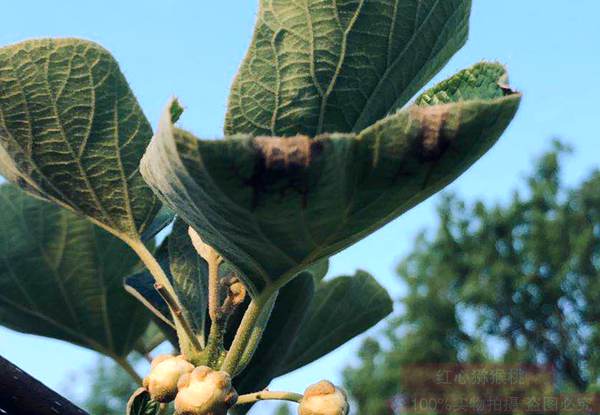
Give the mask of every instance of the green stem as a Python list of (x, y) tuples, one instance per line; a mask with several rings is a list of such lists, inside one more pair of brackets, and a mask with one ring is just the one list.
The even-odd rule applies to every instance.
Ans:
[(118, 364), (130, 375), (133, 380), (141, 386), (143, 382), (143, 380), (133, 367), (127, 360), (126, 358), (118, 356), (112, 356), (113, 360)]
[(298, 403), (303, 399), (303, 395), (297, 393), (287, 392), (282, 392), (263, 391), (239, 396), (236, 405), (241, 405), (254, 403), (258, 401), (267, 400), (275, 400), (288, 401)]
[(207, 345), (204, 351), (206, 355), (206, 359), (208, 367), (215, 367), (221, 355), (221, 353), (224, 349), (223, 342), (224, 344), (224, 333), (220, 325), (213, 322), (210, 329)]
[(274, 303), (278, 290), (273, 293), (265, 293), (256, 299), (253, 299), (249, 305), (239, 326), (231, 346), (220, 369), (233, 376), (237, 375), (243, 368), (241, 364), (244, 356), (252, 355), (257, 347), (267, 322)]
[(209, 273), (208, 278), (208, 297), (209, 315), (213, 324), (218, 324), (219, 305), (220, 295), (220, 288), (218, 271), (219, 267), (218, 260), (215, 252), (208, 260), (208, 269)]
[(260, 320), (252, 331), (247, 343), (241, 355), (241, 357), (236, 370), (236, 374), (244, 370), (250, 362), (258, 347), (269, 320), (271, 312), (273, 308), (278, 295), (278, 290), (268, 301), (264, 308), (263, 314)]

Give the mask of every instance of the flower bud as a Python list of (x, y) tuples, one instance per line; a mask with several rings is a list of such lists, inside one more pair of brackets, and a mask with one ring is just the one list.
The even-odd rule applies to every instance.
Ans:
[(346, 393), (328, 381), (322, 381), (310, 386), (306, 390), (300, 403), (298, 411), (299, 415), (348, 415), (349, 408)]
[(177, 356), (165, 355), (161, 355), (152, 360), (150, 374), (144, 379), (143, 384), (150, 394), (153, 399), (159, 402), (169, 402), (173, 400), (177, 393), (177, 382), (182, 375), (192, 372), (194, 366), (181, 355)]
[(232, 387), (230, 374), (222, 371), (215, 371), (205, 366), (199, 366), (190, 373), (181, 377), (178, 383), (178, 391), (175, 401), (175, 407), (177, 415), (226, 415), (228, 409), (236, 403), (238, 395)]

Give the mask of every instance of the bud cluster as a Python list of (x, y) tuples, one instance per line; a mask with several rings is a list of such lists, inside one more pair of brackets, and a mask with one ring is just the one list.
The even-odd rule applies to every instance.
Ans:
[(205, 366), (195, 367), (182, 356), (160, 355), (152, 361), (150, 374), (144, 380), (144, 386), (155, 401), (166, 403), (175, 400), (176, 415), (226, 415), (228, 410), (237, 402), (237, 393), (232, 386), (230, 374), (222, 371), (217, 371)]

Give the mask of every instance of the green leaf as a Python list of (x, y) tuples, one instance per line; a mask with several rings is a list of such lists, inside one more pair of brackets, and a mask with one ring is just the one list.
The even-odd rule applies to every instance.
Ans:
[(373, 1), (345, 0), (308, 0), (301, 2), (281, 0), (261, 0), (257, 24), (252, 43), (232, 88), (225, 128), (226, 135), (243, 134), (274, 136), (292, 136), (298, 134), (313, 136), (323, 133), (360, 131), (407, 103), (447, 62), (463, 45), (467, 39), (471, 0), (395, 0)]
[(208, 265), (204, 259), (199, 256), (193, 245), (188, 232), (189, 226), (180, 219), (177, 219), (168, 238), (169, 266), (173, 286), (182, 306), (183, 312), (191, 323), (195, 333), (204, 337), (204, 333), (206, 322), (208, 291)]
[(61, 339), (92, 349), (110, 356), (127, 356), (149, 324), (149, 313), (122, 289), (122, 277), (138, 265), (138, 261), (125, 244), (86, 219), (71, 212), (28, 195), (10, 184), (0, 186), (0, 320), (1, 324), (17, 331)]
[(316, 282), (321, 281), (326, 275), (329, 270), (329, 259), (328, 258), (321, 260), (308, 267), (307, 267), (306, 271), (310, 272), (313, 276)]
[(146, 242), (152, 240), (160, 232), (173, 222), (175, 218), (175, 214), (172, 210), (165, 206), (162, 206), (154, 218), (151, 224), (147, 227), (142, 236), (142, 241)]
[(160, 410), (160, 403), (151, 399), (149, 392), (144, 388), (138, 388), (133, 394), (130, 398), (127, 404), (126, 415), (155, 415), (159, 414)]
[(343, 249), (373, 232), (452, 182), (493, 145), (514, 117), (520, 101), (520, 95), (506, 89), (504, 68), (492, 81), (489, 73), (480, 69), (486, 65), (460, 72), (454, 79), (473, 78), (468, 84), (495, 84), (496, 98), (489, 98), (491, 92), (485, 87), (482, 95), (468, 94), (469, 99), (440, 105), (413, 105), (386, 118), (358, 134), (321, 135), (314, 138), (302, 136), (286, 138), (240, 136), (224, 140), (200, 140), (172, 125), (169, 108), (165, 111), (158, 130), (142, 161), (141, 170), (145, 179), (166, 204), (201, 235), (206, 243), (213, 247), (239, 271), (253, 295), (282, 286), (306, 267)]
[(393, 303), (387, 291), (370, 275), (363, 271), (359, 271), (353, 276), (339, 277), (329, 281), (324, 281), (319, 284), (312, 302), (301, 327), (295, 338), (295, 342), (287, 354), (286, 361), (280, 366), (277, 376), (285, 374), (310, 363), (331, 352), (351, 339), (367, 330), (379, 322), (393, 311)]
[[(155, 255), (158, 261), (166, 272), (168, 278), (173, 286), (187, 319), (191, 322), (195, 333), (203, 337), (206, 325), (206, 320), (208, 268), (207, 263), (197, 253), (188, 234), (188, 225), (178, 218), (174, 224), (172, 232), (160, 246)], [(171, 327), (175, 328), (168, 306), (154, 287), (154, 279), (147, 270), (125, 278), (125, 289), (134, 296), (148, 308), (164, 323)]]
[(139, 173), (139, 162), (152, 135), (152, 130), (116, 62), (108, 52), (95, 43), (76, 39), (44, 39), (24, 42), (0, 49), (0, 170), (6, 178), (32, 193), (87, 216), (101, 226), (120, 237), (137, 240), (151, 224), (160, 204)]

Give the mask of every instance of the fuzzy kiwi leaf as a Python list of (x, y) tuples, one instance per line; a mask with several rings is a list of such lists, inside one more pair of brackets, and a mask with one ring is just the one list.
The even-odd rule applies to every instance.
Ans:
[(104, 228), (124, 239), (138, 240), (152, 224), (160, 204), (139, 173), (139, 162), (152, 136), (152, 130), (117, 63), (107, 51), (95, 43), (77, 39), (41, 39), (23, 42), (0, 49), (0, 171), (6, 178), (29, 192), (86, 216)]
[(28, 195), (13, 185), (4, 184), (0, 186), (0, 279), (0, 324), (17, 331), (60, 339), (86, 347), (110, 356), (126, 356), (133, 348), (146, 329), (150, 320), (150, 313), (123, 290), (122, 283), (123, 277), (139, 265), (138, 259), (124, 243), (88, 220), (67, 210)]
[(346, 0), (307, 0), (300, 2), (281, 0), (259, 0), (260, 8), (253, 40), (232, 88), (225, 127), (225, 135), (248, 134), (256, 136), (292, 136), (298, 134), (314, 136), (324, 133), (358, 132), (406, 104), (446, 63), (467, 40), (471, 0), (447, 0), (439, 1), (405, 0), (366, 1)]
[(307, 267), (338, 252), (378, 229), (449, 184), (484, 154), (497, 140), (515, 115), (521, 96), (508, 88), (505, 69), (501, 65), (484, 63), (464, 71), (425, 93), (412, 105), (385, 118), (357, 134), (326, 134), (314, 137), (300, 136), (286, 138), (238, 136), (222, 140), (199, 140), (191, 134), (175, 127), (172, 123), (170, 105), (165, 111), (158, 130), (142, 160), (141, 171), (147, 182), (166, 204), (201, 235), (206, 243), (213, 247), (238, 270), (253, 296), (273, 287), (280, 287)]
[(318, 286), (303, 323), (295, 337), (295, 341), (288, 351), (285, 360), (278, 369), (277, 376), (283, 375), (308, 364), (331, 352), (348, 341), (372, 327), (387, 316), (393, 311), (393, 302), (386, 290), (369, 274), (363, 271), (357, 271), (354, 276), (343, 276), (321, 282)]

